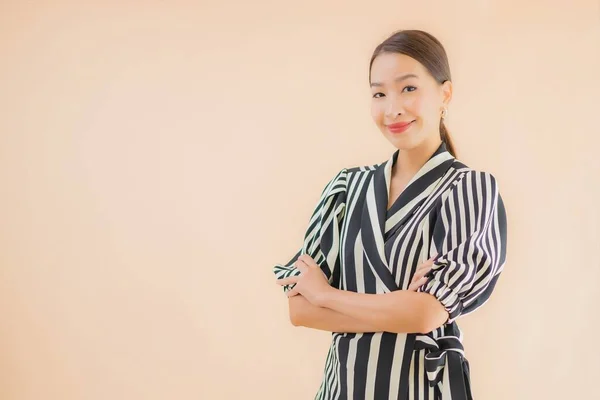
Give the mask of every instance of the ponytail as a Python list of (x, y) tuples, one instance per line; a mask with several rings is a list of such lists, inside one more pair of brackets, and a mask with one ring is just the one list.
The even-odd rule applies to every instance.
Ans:
[(441, 120), (440, 118), (440, 133), (441, 139), (446, 145), (446, 147), (449, 152), (453, 157), (457, 158), (455, 147), (448, 131), (444, 123), (443, 117)]

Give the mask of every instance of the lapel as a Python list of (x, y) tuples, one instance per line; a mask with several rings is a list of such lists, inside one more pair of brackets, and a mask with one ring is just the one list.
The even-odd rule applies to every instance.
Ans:
[(454, 157), (447, 151), (446, 146), (443, 142), (414, 176), (389, 210), (386, 209), (388, 203), (392, 168), (398, 158), (400, 150), (396, 150), (386, 162), (379, 164), (373, 172), (367, 188), (361, 216), (361, 237), (363, 245), (363, 251), (367, 263), (373, 272), (382, 291), (387, 293), (398, 289), (395, 277), (389, 267), (385, 249), (386, 233), (390, 234), (405, 224), (418, 210), (434, 192), (437, 185), (441, 182), (442, 178), (454, 161)]

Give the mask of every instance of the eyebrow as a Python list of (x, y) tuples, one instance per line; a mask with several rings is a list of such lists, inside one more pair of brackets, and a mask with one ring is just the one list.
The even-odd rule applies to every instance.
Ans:
[[(397, 83), (406, 79), (411, 78), (418, 78), (418, 76), (414, 74), (410, 73), (397, 77), (395, 80), (396, 84)], [(378, 82), (372, 82), (370, 85), (370, 87), (379, 87), (383, 86), (383, 84)]]

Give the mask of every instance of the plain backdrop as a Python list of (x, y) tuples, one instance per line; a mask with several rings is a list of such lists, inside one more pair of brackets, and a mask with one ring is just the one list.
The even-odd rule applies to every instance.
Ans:
[(273, 264), (286, 262), (300, 246), (306, 225), (323, 186), (340, 168), (385, 162), (395, 150), (371, 121), (368, 63), (374, 47), (397, 29), (424, 29), (438, 37), (448, 50), (455, 92), (447, 122), (463, 163), (496, 175), (508, 211), (509, 243), (506, 268), (490, 301), (476, 313), (460, 319), (476, 400), (590, 399), (599, 375), (597, 333), (600, 328), (600, 229), (599, 126), (600, 6), (597, 0), (363, 1), (86, 1), (0, 1), (0, 398), (4, 400), (311, 399), (319, 385), (331, 334), (292, 326), (287, 318), (287, 301), (272, 272)]

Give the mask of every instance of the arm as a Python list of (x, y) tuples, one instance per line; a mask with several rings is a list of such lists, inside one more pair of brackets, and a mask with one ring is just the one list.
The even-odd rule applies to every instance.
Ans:
[(340, 290), (332, 288), (326, 292), (318, 302), (320, 306), (354, 319), (361, 321), (376, 328), (375, 331), (383, 331), (399, 333), (427, 333), (444, 324), (448, 318), (448, 313), (439, 301), (433, 296), (427, 293), (400, 290), (385, 294), (366, 294)]
[[(427, 333), (440, 326), (448, 319), (448, 313), (441, 303), (430, 293), (418, 293), (410, 289), (422, 284), (425, 274), (433, 263), (433, 259), (427, 261), (414, 277), (415, 281), (408, 290), (399, 290), (385, 294), (366, 294), (340, 290), (329, 285), (318, 264), (307, 255), (301, 255), (297, 260), (295, 265), (300, 274), (278, 280), (279, 285), (295, 284), (294, 289), (286, 292), (290, 299), (294, 299), (299, 293), (307, 304), (290, 305), (290, 316), (292, 323), (315, 327), (330, 323), (359, 323), (358, 326), (350, 325), (353, 330), (366, 328), (368, 332)], [(345, 331), (335, 325), (332, 331), (338, 329)]]
[(489, 300), (506, 260), (507, 236), (507, 225), (506, 212), (496, 178), (490, 173), (472, 170), (465, 174), (449, 195), (440, 210), (440, 216), (433, 228), (432, 238), (436, 248), (440, 253), (440, 257), (435, 262), (431, 277), (427, 283), (416, 290), (419, 292), (427, 293), (438, 299), (450, 315), (447, 323), (451, 323), (461, 316), (473, 312)]
[(361, 294), (333, 289), (324, 291), (317, 304), (354, 317), (367, 320), (384, 330), (393, 332), (426, 333), (444, 324), (453, 322), (460, 316), (474, 311), (489, 299), (504, 265), (506, 256), (506, 213), (495, 177), (490, 173), (472, 170), (465, 175), (448, 196), (441, 208), (440, 215), (433, 229), (432, 239), (440, 254), (434, 263), (432, 273), (426, 284), (417, 288), (417, 292), (401, 290), (385, 294)]
[(294, 326), (300, 326), (332, 332), (347, 332), (351, 333), (374, 332), (380, 331), (377, 326), (368, 321), (358, 319), (338, 312), (330, 309), (314, 305), (301, 295), (296, 295), (289, 298), (289, 308), (290, 320)]

